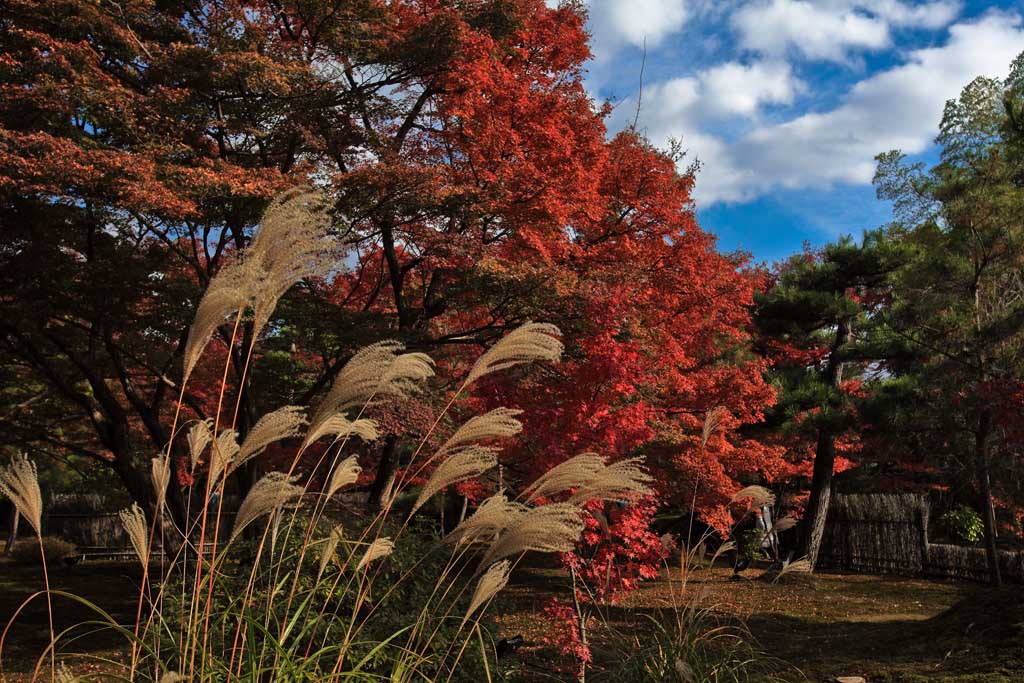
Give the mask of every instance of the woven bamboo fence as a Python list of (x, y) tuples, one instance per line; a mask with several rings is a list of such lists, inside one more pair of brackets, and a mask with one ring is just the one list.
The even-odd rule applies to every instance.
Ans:
[[(913, 494), (850, 494), (833, 496), (819, 558), (819, 566), (870, 573), (890, 573), (914, 576), (928, 576), (986, 581), (988, 576), (985, 550), (980, 547), (934, 544), (928, 541), (929, 506), (924, 496)], [(1024, 583), (1024, 552), (1000, 551), (999, 560), (1004, 580)]]
[(819, 564), (827, 566), (871, 573), (890, 573), (916, 575), (923, 573), (927, 552), (926, 534), (929, 506), (922, 496), (910, 494), (862, 494), (833, 496), (826, 529), (819, 555)]

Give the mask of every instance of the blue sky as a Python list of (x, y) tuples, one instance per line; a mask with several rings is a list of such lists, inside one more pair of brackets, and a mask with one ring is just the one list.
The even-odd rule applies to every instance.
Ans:
[(1020, 1), (900, 0), (588, 0), (594, 58), (588, 66), (586, 85), (595, 99), (616, 104), (609, 125), (614, 130), (632, 124), (636, 111), (645, 42), (646, 48), (639, 127), (659, 146), (676, 137), (703, 164), (694, 193), (702, 226), (719, 236), (720, 248), (749, 250), (757, 260), (774, 261), (800, 249), (805, 241), (817, 246), (848, 232), (856, 235), (889, 221), (889, 207), (876, 199), (871, 183), (875, 154), (894, 148), (927, 161), (936, 158), (933, 144), (944, 103), (977, 75), (1005, 77), (1010, 61), (1024, 49), (1024, 7)]

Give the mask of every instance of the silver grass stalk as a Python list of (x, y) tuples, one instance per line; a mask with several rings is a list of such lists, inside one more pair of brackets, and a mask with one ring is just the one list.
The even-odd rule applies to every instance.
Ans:
[(119, 512), (119, 517), (139, 560), (143, 567), (147, 566), (149, 558), (148, 549), (148, 529), (144, 512), (137, 504), (133, 503), (132, 507)]
[(510, 502), (504, 494), (500, 492), (483, 501), (472, 515), (463, 521), (447, 536), (446, 540), (460, 545), (465, 543), (490, 542), (499, 534), (509, 527), (517, 524), (519, 520), (528, 510), (527, 506), (516, 502)]
[(336, 466), (332, 473), (324, 492), (327, 498), (331, 498), (340, 490), (356, 482), (362, 469), (358, 463), (357, 456), (350, 456)]
[(237, 455), (232, 462), (231, 469), (235, 469), (260, 453), (273, 443), (297, 436), (306, 422), (303, 408), (296, 406), (286, 406), (265, 415), (256, 422), (241, 445)]
[(163, 506), (166, 499), (166, 495), (171, 479), (170, 459), (165, 453), (151, 460), (151, 477), (154, 490), (156, 497), (156, 508), (158, 512), (163, 510)]
[(211, 488), (222, 475), (229, 471), (235, 458), (239, 452), (240, 447), (237, 441), (237, 432), (232, 429), (225, 429), (214, 439), (211, 449), (208, 478)]
[(37, 535), (41, 535), (41, 519), (43, 507), (42, 497), (39, 485), (36, 465), (24, 454), (18, 454), (12, 460), (10, 464), (0, 470), (0, 492), (11, 500), (18, 512), (26, 519)]
[(432, 459), (444, 457), (472, 443), (493, 439), (509, 437), (521, 432), (523, 424), (515, 418), (524, 411), (500, 407), (481, 415), (475, 416), (462, 425), (438, 450)]
[(764, 487), (757, 485), (752, 485), (743, 488), (732, 496), (730, 502), (734, 503), (748, 498), (751, 502), (751, 507), (760, 507), (763, 505), (770, 505), (774, 504), (775, 498), (774, 494)]
[(526, 323), (509, 333), (478, 358), (464, 383), (468, 385), (485, 375), (524, 363), (541, 360), (556, 362), (560, 360), (564, 347), (559, 339), (560, 331), (555, 325), (540, 323)]
[(212, 427), (212, 420), (208, 418), (194, 423), (187, 434), (187, 442), (189, 447), (190, 463), (190, 470), (194, 471), (196, 466), (200, 461), (205, 450), (213, 440)]
[(496, 449), (488, 447), (474, 445), (469, 446), (447, 458), (438, 465), (424, 486), (412, 509), (413, 514), (434, 495), (448, 486), (466, 481), (497, 465)]
[(616, 462), (606, 466), (596, 472), (570, 497), (569, 502), (578, 504), (595, 499), (611, 501), (629, 500), (650, 495), (652, 491), (650, 484), (654, 479), (641, 468), (643, 458), (633, 458)]
[(342, 525), (338, 525), (331, 530), (327, 538), (324, 542), (324, 546), (321, 551), (318, 573), (318, 580), (324, 573), (328, 564), (335, 558), (336, 554), (337, 548), (344, 535), (344, 530)]
[(230, 317), (245, 309), (250, 301), (252, 276), (250, 266), (240, 261), (234, 260), (225, 263), (211, 280), (199, 303), (185, 346), (183, 381), (187, 381), (216, 329)]
[(494, 564), (482, 575), (472, 596), (466, 612), (460, 625), (460, 629), (475, 611), (491, 599), (507, 585), (512, 564), (507, 560), (503, 560)]
[(605, 466), (603, 457), (594, 453), (587, 452), (578, 455), (550, 469), (539, 477), (523, 491), (528, 501), (533, 501), (543, 497), (547, 497), (559, 494), (575, 488), (587, 485)]
[(350, 420), (342, 413), (338, 413), (323, 420), (313, 428), (308, 431), (305, 440), (306, 445), (312, 443), (326, 436), (331, 436), (336, 440), (355, 435), (365, 442), (371, 442), (377, 440), (380, 436), (375, 420), (364, 418)]
[(388, 399), (407, 399), (419, 391), (421, 382), (433, 375), (433, 364), (429, 356), (421, 353), (400, 354), (404, 347), (401, 343), (389, 340), (376, 343), (357, 351), (341, 370), (310, 419), (310, 427), (304, 445), (311, 443), (316, 439), (309, 437), (318, 433), (324, 421), (349, 409)]
[(517, 520), (515, 524), (502, 533), (484, 555), (481, 566), (487, 566), (501, 559), (530, 551), (547, 552), (569, 552), (574, 548), (584, 527), (581, 510), (576, 506), (566, 503), (554, 503), (530, 509)]
[(388, 556), (394, 551), (394, 545), (391, 539), (387, 538), (380, 538), (375, 540), (370, 544), (357, 566), (356, 571), (361, 570), (374, 561)]
[(239, 508), (231, 533), (232, 540), (249, 524), (260, 517), (274, 512), (302, 494), (304, 488), (294, 484), (295, 478), (289, 478), (286, 474), (279, 472), (270, 472), (254, 484)]

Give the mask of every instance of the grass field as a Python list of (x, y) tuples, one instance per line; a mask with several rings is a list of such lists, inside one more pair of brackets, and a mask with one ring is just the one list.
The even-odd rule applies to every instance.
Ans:
[[(759, 571), (750, 569), (741, 581), (730, 581), (728, 569), (692, 572), (683, 595), (712, 610), (720, 622), (747, 629), (749, 638), (793, 680), (826, 681), (837, 675), (861, 675), (871, 682), (908, 683), (1014, 683), (1024, 680), (1024, 600), (1020, 586), (995, 591), (979, 585), (896, 577), (822, 573), (773, 583), (758, 579)], [(557, 569), (534, 566), (517, 571), (496, 612), (501, 636), (523, 635), (527, 642), (512, 662), (520, 680), (557, 680), (558, 657), (541, 642), (548, 626), (541, 611), (547, 599), (565, 589), (565, 578)], [(131, 564), (98, 563), (51, 572), (54, 587), (84, 596), (111, 612), (120, 622), (132, 621), (140, 571)], [(28, 681), (36, 659), (48, 640), (45, 602), (38, 600), (25, 610), (8, 636), (2, 661), (9, 683)], [(656, 615), (680, 589), (680, 574), (676, 570), (646, 584), (625, 604), (608, 610), (608, 625), (634, 633), (643, 623), (637, 615)], [(42, 584), (40, 570), (6, 563), (0, 566), (0, 618), (6, 623), (22, 601)], [(119, 643), (108, 634), (83, 634), (77, 648), (103, 657), (120, 658)], [(84, 607), (63, 600), (55, 603), (58, 630), (92, 617)], [(594, 635), (597, 660), (608, 652), (601, 647), (603, 635), (600, 625)]]

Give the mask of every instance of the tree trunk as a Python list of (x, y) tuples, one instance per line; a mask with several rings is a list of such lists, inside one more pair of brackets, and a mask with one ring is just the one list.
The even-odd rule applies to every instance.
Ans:
[[(833, 472), (835, 460), (835, 435), (826, 427), (822, 427), (819, 431), (814, 462), (811, 489), (803, 525), (803, 546), (804, 554), (812, 569), (816, 567), (819, 552), (825, 529), (832, 491)], [(835, 337), (822, 380), (837, 391), (842, 381), (843, 365), (839, 352), (849, 339), (850, 330), (848, 322), (840, 321), (837, 326)]]
[(384, 496), (390, 488), (394, 479), (397, 466), (397, 436), (389, 435), (385, 439), (378, 468), (367, 499), (367, 507), (371, 510), (380, 509)]
[(981, 498), (985, 549), (991, 584), (998, 586), (1002, 584), (998, 560), (998, 554), (996, 546), (996, 528), (994, 507), (991, 490), (988, 457), (988, 447), (991, 428), (991, 412), (986, 409), (981, 412), (975, 437), (975, 463), (977, 483)]

